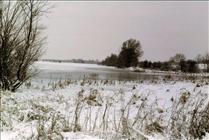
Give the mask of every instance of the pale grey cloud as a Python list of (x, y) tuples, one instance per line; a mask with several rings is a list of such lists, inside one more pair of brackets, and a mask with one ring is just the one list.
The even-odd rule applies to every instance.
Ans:
[(202, 54), (208, 51), (208, 2), (70, 2), (64, 1), (62, 2), (51, 2), (55, 7), (51, 9), (51, 13), (47, 18), (43, 18), (43, 22), (47, 27), (45, 33), (48, 37), (47, 51), (43, 58), (72, 59), (72, 58), (95, 59), (102, 59), (111, 53), (118, 53), (122, 42), (130, 38), (134, 38), (140, 40), (144, 51), (143, 59), (156, 60), (166, 60), (171, 56), (178, 52), (183, 53), (189, 58), (193, 58), (200, 53)]

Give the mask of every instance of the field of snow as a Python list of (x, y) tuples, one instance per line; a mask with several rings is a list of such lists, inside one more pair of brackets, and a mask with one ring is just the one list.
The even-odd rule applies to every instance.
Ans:
[[(181, 110), (185, 113), (189, 112), (199, 100), (203, 101), (203, 107), (208, 101), (208, 83), (204, 81), (193, 82), (189, 81), (165, 82), (167, 81), (118, 81), (96, 80), (70, 80), (66, 81), (61, 81), (48, 83), (48, 85), (40, 85), (42, 84), (33, 85), (27, 84), (15, 93), (5, 92), (1, 92), (1, 140), (38, 139), (66, 139), (64, 140), (79, 139), (122, 139), (133, 138), (138, 139), (142, 138), (155, 139), (168, 139), (172, 134), (169, 126), (171, 117), (176, 105), (179, 107), (184, 106), (186, 110)], [(150, 126), (156, 123), (160, 128), (155, 130)], [(182, 102), (177, 102), (184, 96), (186, 100)]]
[[(1, 114), (0, 118), (1, 126), (1, 140), (18, 140), (35, 139), (44, 140), (48, 139), (57, 140), (98, 140), (102, 139), (115, 140), (137, 139), (142, 140), (146, 139), (150, 140), (185, 139), (192, 139), (200, 137), (199, 133), (207, 135), (203, 138), (207, 139), (209, 135), (204, 132), (205, 128), (209, 128), (206, 118), (209, 113), (209, 80), (206, 78), (196, 78), (188, 79), (180, 78), (177, 80), (171, 77), (153, 78), (144, 79), (140, 77), (133, 80), (118, 80), (90, 79), (86, 78), (82, 79), (73, 79), (65, 78), (57, 80), (44, 79), (41, 75), (39, 80), (32, 80), (27, 82), (17, 91), (13, 93), (6, 91), (0, 91), (1, 104), (0, 109)], [(40, 70), (45, 71), (44, 75), (50, 71), (54, 71), (61, 74), (65, 71), (71, 72), (76, 71), (80, 71), (84, 72), (95, 70), (101, 74), (108, 71), (113, 71), (118, 72), (116, 68), (90, 64), (61, 63), (41, 62), (37, 62), (34, 66)], [(121, 75), (128, 74), (126, 69)], [(196, 129), (198, 127), (198, 134)]]

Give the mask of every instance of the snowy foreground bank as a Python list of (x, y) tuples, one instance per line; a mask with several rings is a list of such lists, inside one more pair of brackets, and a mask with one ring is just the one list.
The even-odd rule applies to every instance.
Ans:
[[(85, 140), (114, 139), (118, 140), (123, 139), (149, 139), (147, 140), (160, 139), (164, 140), (171, 139), (195, 139), (200, 138), (200, 135), (206, 135), (201, 138), (209, 139), (208, 134), (200, 130), (209, 129), (206, 118), (209, 113), (207, 106), (209, 101), (208, 84), (206, 80), (193, 82), (189, 81), (146, 81), (134, 82), (98, 80), (87, 80), (73, 81), (68, 80), (55, 83), (49, 83), (45, 85), (40, 84), (36, 85), (28, 83), (18, 91), (14, 93), (6, 92), (1, 92), (1, 140), (13, 140), (36, 139), (71, 140), (75, 139)], [(201, 121), (201, 126), (198, 125)]]

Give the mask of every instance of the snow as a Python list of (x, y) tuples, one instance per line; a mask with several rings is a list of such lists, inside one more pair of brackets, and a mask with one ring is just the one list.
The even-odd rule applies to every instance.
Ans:
[(206, 133), (205, 138), (204, 136), (202, 140), (209, 140), (209, 133)]
[[(91, 136), (90, 136), (86, 134), (80, 133), (67, 132), (63, 132), (62, 134), (63, 136), (63, 140), (104, 140), (99, 138)], [(21, 138), (17, 136), (20, 134), (12, 132), (11, 131), (9, 132), (1, 132), (1, 140), (16, 140)], [(26, 134), (30, 134), (31, 133), (27, 133), (28, 130), (26, 129), (25, 128), (23, 132)], [(30, 137), (30, 136), (31, 135), (27, 136)], [(27, 137), (26, 135), (24, 136)], [(22, 134), (23, 136), (23, 133)]]
[[(120, 122), (121, 110), (125, 110), (126, 106), (128, 108), (124, 113), (128, 118), (128, 125), (132, 124), (136, 117), (140, 106), (143, 107), (140, 111), (142, 117), (148, 112), (147, 124), (156, 119), (153, 117), (162, 117), (163, 120), (159, 120), (163, 125), (167, 123), (171, 114), (173, 103), (172, 98), (175, 100), (179, 99), (183, 93), (190, 93), (191, 99), (197, 100), (201, 97), (207, 97), (205, 102), (209, 102), (209, 97), (208, 93), (209, 87), (203, 79), (202, 83), (200, 80), (192, 81), (187, 80), (177, 81), (164, 81), (158, 80), (138, 81), (96, 80), (87, 80), (67, 80), (52, 82), (48, 81), (43, 83), (32, 82), (32, 87), (22, 86), (19, 90), (14, 93), (8, 92), (2, 92), (1, 95), (1, 134), (1, 140), (35, 139), (38, 135), (38, 131), (41, 127), (41, 123), (39, 123), (39, 119), (44, 122), (44, 132), (53, 136), (61, 137), (65, 140), (89, 140), (116, 139), (123, 139), (121, 132), (117, 134), (115, 130)], [(43, 62), (38, 62), (34, 65), (40, 69), (45, 70), (70, 70), (94, 68), (102, 68), (113, 69), (112, 67), (108, 67), (91, 64), (59, 63)], [(148, 138), (148, 140), (168, 139), (167, 134), (157, 134), (149, 135), (144, 133), (142, 128), (141, 130), (134, 128), (130, 128), (134, 136)], [(79, 100), (81, 108), (80, 112), (79, 123), (81, 131), (73, 132), (73, 126), (75, 114), (75, 110)], [(53, 134), (50, 129), (53, 122), (53, 116), (58, 119)], [(108, 106), (105, 118), (103, 117), (105, 109)], [(96, 97), (92, 100), (89, 100), (91, 96)], [(55, 133), (59, 129), (60, 134)], [(207, 133), (205, 140), (209, 138)], [(63, 126), (67, 124), (70, 128)], [(106, 122), (109, 126), (104, 126)], [(116, 123), (116, 128), (114, 123)]]
[(82, 133), (78, 133), (68, 132), (64, 133), (65, 132), (62, 133), (64, 137), (64, 140), (103, 140), (101, 139), (87, 135), (86, 135)]
[[(195, 83), (183, 81), (162, 83), (162, 82), (157, 83), (153, 83), (149, 82), (139, 83), (131, 81), (127, 82), (122, 82), (116, 81), (111, 84), (105, 84), (101, 81), (98, 81), (89, 85), (88, 83), (81, 85), (82, 81), (76, 81), (71, 84), (67, 85), (64, 89), (59, 88), (54, 91), (50, 89), (50, 86), (44, 89), (40, 87), (39, 89), (32, 87), (28, 89), (24, 88), (24, 87), (15, 93), (5, 94), (1, 103), (14, 106), (15, 104), (8, 99), (12, 99), (16, 101), (16, 104), (20, 104), (18, 107), (20, 111), (19, 114), (26, 113), (25, 115), (32, 111), (33, 103), (46, 107), (52, 108), (53, 111), (58, 111), (65, 116), (70, 114), (66, 112), (72, 112), (72, 106), (75, 106), (75, 99), (79, 91), (82, 89), (84, 90), (84, 95), (89, 95), (93, 88), (94, 89), (98, 90), (103, 99), (109, 99), (114, 97), (114, 105), (116, 109), (121, 107), (120, 100), (117, 100), (116, 93), (123, 91), (123, 98), (121, 101), (123, 101), (125, 105), (135, 93), (137, 96), (148, 97), (150, 105), (158, 98), (158, 105), (155, 107), (165, 109), (171, 107), (172, 102), (170, 101), (172, 97), (176, 98), (182, 91), (188, 91), (194, 94), (201, 92), (207, 94), (208, 90), (208, 86), (204, 85), (201, 87), (197, 88)], [(5, 131), (1, 132), (1, 140), (9, 140), (22, 138), (26, 138), (30, 137), (33, 133), (36, 134), (35, 123), (34, 121), (29, 122), (25, 121), (21, 122), (13, 120), (12, 123), (12, 127), (11, 131), (5, 129)], [(62, 132), (64, 139), (84, 139), (82, 140), (93, 139), (98, 140), (99, 137), (90, 136), (82, 133), (66, 132)], [(136, 110), (131, 109), (130, 118), (134, 117), (136, 114)], [(152, 140), (155, 139), (152, 137), (148, 137)], [(70, 104), (70, 110), (67, 104)], [(84, 113), (82, 118), (84, 119), (85, 115)], [(110, 110), (111, 113), (114, 110)], [(110, 112), (110, 118), (112, 118)], [(88, 112), (88, 108), (86, 111)], [(132, 88), (135, 87), (135, 89)]]

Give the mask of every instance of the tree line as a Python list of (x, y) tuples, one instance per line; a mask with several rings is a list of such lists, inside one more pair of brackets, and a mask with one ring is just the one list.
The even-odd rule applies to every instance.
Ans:
[(99, 64), (99, 60), (87, 59), (89, 60), (81, 59), (69, 59), (71, 60), (65, 59), (61, 59), (63, 60), (57, 59), (40, 59), (40, 61), (51, 62), (53, 62), (64, 63), (62, 62), (67, 63), (78, 63), (93, 64)]
[[(205, 56), (198, 55), (198, 57), (197, 58), (193, 60), (194, 59), (189, 59), (187, 60), (184, 54), (181, 54), (177, 53), (176, 55), (172, 57), (167, 61), (162, 62), (158, 61), (156, 62), (152, 62), (147, 60), (139, 62), (139, 67), (147, 69), (152, 69), (166, 71), (177, 71), (193, 73), (202, 72), (209, 72), (209, 56), (207, 53)], [(199, 59), (200, 57), (201, 56), (201, 59)], [(200, 67), (201, 65), (202, 67), (202, 68)]]
[[(167, 61), (162, 62), (158, 61), (154, 62), (146, 60), (142, 61), (139, 61), (139, 59), (143, 54), (142, 48), (140, 43), (138, 40), (134, 39), (130, 39), (122, 43), (122, 46), (119, 54), (110, 54), (112, 55), (106, 57), (101, 63), (102, 65), (113, 66), (120, 68), (136, 67), (140, 67), (146, 69), (151, 69), (165, 71), (177, 71), (193, 73), (202, 72), (209, 72), (209, 55), (208, 53), (204, 55), (203, 56), (199, 54), (193, 61), (193, 59), (189, 59), (187, 60), (184, 54), (178, 53), (176, 54)], [(203, 68), (198, 67), (200, 63)]]

